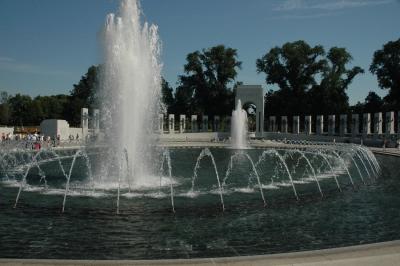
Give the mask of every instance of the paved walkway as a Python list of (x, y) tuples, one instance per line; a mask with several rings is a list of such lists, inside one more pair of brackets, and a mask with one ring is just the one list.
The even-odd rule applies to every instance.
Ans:
[(0, 266), (33, 266), (44, 265), (75, 266), (116, 265), (120, 266), (125, 265), (159, 265), (157, 266), (172, 265), (186, 266), (193, 265), (218, 265), (223, 266), (227, 265), (240, 266), (244, 265), (249, 266), (259, 266), (263, 265), (268, 266), (276, 265), (283, 266), (315, 266), (319, 265), (332, 266), (396, 266), (400, 265), (400, 241), (393, 241), (359, 246), (321, 250), (270, 255), (242, 257), (207, 259), (178, 260), (120, 261), (70, 260), (22, 260), (0, 259)]
[(374, 153), (386, 155), (388, 155), (400, 157), (400, 149), (396, 148), (381, 148), (369, 147), (370, 150)]

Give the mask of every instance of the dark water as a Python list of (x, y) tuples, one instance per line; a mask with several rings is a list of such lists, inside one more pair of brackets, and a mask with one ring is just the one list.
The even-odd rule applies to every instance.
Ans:
[[(172, 152), (173, 174), (181, 185), (176, 188), (175, 206), (176, 214), (172, 213), (169, 197), (158, 199), (145, 197), (121, 198), (120, 214), (116, 216), (116, 198), (114, 192), (98, 198), (78, 196), (68, 197), (66, 211), (61, 215), (62, 195), (47, 195), (36, 192), (23, 192), (18, 207), (13, 209), (17, 188), (0, 185), (0, 258), (108, 259), (155, 259), (212, 257), (266, 254), (354, 245), (400, 239), (400, 158), (376, 156), (383, 170), (381, 176), (375, 181), (369, 181), (364, 186), (352, 166), (350, 170), (355, 180), (356, 188), (351, 187), (345, 174), (339, 177), (344, 192), (337, 191), (333, 178), (321, 181), (324, 197), (320, 196), (315, 183), (296, 185), (301, 199), (297, 202), (290, 187), (264, 191), (268, 206), (264, 208), (258, 189), (251, 193), (232, 192), (224, 197), (226, 211), (222, 212), (218, 194), (207, 193), (194, 199), (178, 195), (190, 189), (192, 172), (199, 151), (187, 150)], [(199, 171), (199, 178), (195, 188), (204, 192), (216, 189), (216, 178), (209, 159), (205, 159)], [(244, 164), (236, 168), (228, 186), (235, 187), (248, 186), (249, 164)], [(215, 159), (222, 179), (229, 161), (228, 152), (214, 150)], [(273, 165), (260, 170), (261, 180), (264, 184), (274, 172)], [(43, 167), (50, 184), (52, 179), (57, 180), (57, 174), (54, 166)], [(37, 177), (33, 171), (28, 182), (37, 182)], [(54, 186), (64, 183), (63, 179), (54, 182)], [(252, 154), (253, 159), (257, 158), (256, 154)], [(75, 174), (79, 180), (79, 172)], [(163, 191), (168, 192), (168, 186)]]

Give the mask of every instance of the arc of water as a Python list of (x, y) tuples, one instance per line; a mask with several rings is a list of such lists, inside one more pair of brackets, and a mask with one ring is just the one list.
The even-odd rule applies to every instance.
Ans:
[(226, 181), (228, 178), (232, 170), (233, 166), (233, 161), (234, 155), (230, 157), (230, 162), (229, 162), (227, 170), (224, 178), (222, 184), (223, 187), (225, 187), (226, 183)]
[(318, 180), (314, 169), (310, 161), (305, 155), (304, 153), (299, 150), (294, 150), (300, 153), (298, 154), (302, 154), (301, 155), (306, 161), (309, 166), (309, 167), (311, 170), (314, 177), (314, 179), (316, 182), (318, 188), (321, 195), (321, 197), (323, 197), (323, 193)]
[(366, 165), (364, 161), (361, 157), (359, 153), (356, 151), (355, 152), (355, 153), (358, 158), (361, 162), (365, 170), (368, 175), (369, 179), (373, 179), (372, 178), (367, 166)]
[(350, 157), (358, 172), (361, 179), (365, 186), (366, 183), (364, 179), (360, 169), (356, 161), (350, 152), (347, 152), (348, 156)]
[(198, 157), (194, 170), (194, 173), (192, 179), (192, 187), (190, 191), (193, 192), (194, 190), (195, 181), (197, 178), (197, 171), (200, 167), (200, 163), (201, 159), (205, 157), (205, 156), (209, 156), (211, 159), (216, 175), (218, 185), (219, 189), (220, 198), (223, 211), (225, 210), (223, 196), (223, 188), (222, 188), (218, 172), (214, 158), (211, 152), (208, 148), (204, 148), (206, 149), (203, 149)]
[(88, 154), (86, 152), (82, 152), (82, 155), (85, 159), (87, 171), (87, 174), (91, 183), (92, 187), (92, 193), (96, 192), (95, 191), (95, 182), (92, 174), (90, 161), (89, 158)]
[(338, 181), (336, 174), (335, 174), (332, 166), (329, 162), (329, 161), (324, 154), (320, 151), (319, 150), (319, 154), (324, 160), (328, 165), (334, 178), (338, 188), (341, 193), (342, 190)]
[(66, 199), (69, 189), (70, 184), (70, 180), (72, 172), (76, 159), (81, 153), (80, 149), (79, 151), (76, 152), (73, 158), (71, 166), (69, 170), (69, 171), (66, 184), (64, 196), (63, 200), (62, 213), (64, 213), (66, 201)]
[(119, 166), (118, 181), (117, 198), (117, 208), (116, 213), (119, 214), (120, 200), (120, 186), (121, 184), (122, 166), (120, 162)]
[(333, 154), (337, 157), (343, 166), (347, 173), (351, 183), (353, 187), (354, 189), (355, 187), (355, 185), (352, 178), (347, 166), (344, 160), (335, 150), (331, 150)]
[(128, 188), (129, 194), (131, 191), (131, 170), (129, 162), (128, 152), (126, 148), (124, 148), (125, 161), (126, 161), (127, 172)]
[(26, 183), (26, 179), (28, 174), (30, 170), (37, 158), (41, 153), (41, 151), (40, 150), (37, 154), (32, 157), (32, 161), (31, 164), (29, 164), (25, 173), (20, 183), (20, 185), (17, 196), (15, 202), (14, 207), (15, 209), (17, 205), (20, 197), (20, 195)]
[(365, 150), (364, 150), (360, 148), (359, 150), (358, 148), (358, 152), (365, 158), (369, 165), (371, 170), (375, 176), (376, 177), (378, 173), (377, 172), (373, 165), (373, 162), (372, 164), (371, 160), (368, 155), (365, 154)]
[(371, 170), (375, 176), (375, 178), (378, 174), (380, 168), (378, 163), (377, 162), (375, 157), (370, 151), (368, 148), (361, 146), (356, 146), (356, 148), (355, 148), (358, 153), (362, 155), (363, 158), (367, 161), (369, 165)]
[(250, 156), (246, 153), (244, 153), (247, 158), (251, 164), (254, 174), (255, 173), (257, 180), (261, 196), (263, 201), (264, 207), (268, 206), (267, 205), (264, 195), (261, 182), (260, 179), (260, 178), (256, 169), (253, 161)]
[[(26, 154), (23, 154), (22, 156), (24, 163), (27, 167), (24, 174), (23, 173), (21, 184), (20, 182), (20, 187), (18, 192), (14, 206), (15, 209), (17, 205), (21, 194), (21, 193), (23, 189), (26, 184), (26, 179), (29, 172), (34, 166), (38, 167), (40, 173), (41, 169), (39, 168), (41, 163), (50, 159), (46, 159), (46, 153), (50, 153), (58, 162), (61, 170), (63, 174), (67, 179), (69, 177), (68, 176), (65, 172), (64, 168), (61, 162), (61, 158), (59, 156), (55, 151), (48, 149), (42, 149), (34, 155), (31, 158), (29, 162), (28, 161)], [(44, 155), (46, 160), (38, 160), (39, 157), (43, 157), (41, 156)]]
[(240, 152), (236, 152), (235, 154), (231, 156), (229, 165), (227, 170), (226, 175), (223, 181), (222, 186), (224, 187), (231, 171), (233, 167), (233, 159), (239, 156), (243, 156), (250, 162), (252, 169), (253, 172), (256, 177), (258, 184), (262, 200), (265, 208), (267, 205), (264, 195), (260, 178), (257, 171), (254, 163), (250, 156), (245, 152), (241, 151)]
[(36, 161), (36, 166), (39, 172), (40, 178), (40, 182), (44, 181), (45, 189), (47, 189), (47, 182), (46, 177), (44, 172), (41, 168), (39, 164)]
[(376, 159), (376, 158), (371, 151), (372, 150), (366, 149), (368, 148), (363, 148), (366, 153), (368, 157), (373, 163), (375, 167), (376, 173), (377, 174), (376, 177), (378, 177), (378, 176), (381, 171), (380, 165), (379, 164)]
[(160, 171), (159, 186), (159, 193), (161, 193), (162, 183), (162, 174), (164, 169), (164, 165), (165, 157), (164, 152), (162, 158), (162, 159), (160, 167)]
[(169, 150), (166, 150), (165, 153), (166, 158), (167, 162), (168, 169), (168, 173), (170, 181), (170, 194), (172, 210), (175, 214), (174, 199), (174, 194), (172, 178), (172, 171), (170, 155)]
[(299, 199), (298, 195), (293, 181), (292, 176), (285, 161), (281, 155), (274, 149), (270, 150), (264, 151), (263, 152), (259, 158), (257, 165), (263, 161), (264, 160), (265, 160), (266, 155), (271, 154), (275, 155), (279, 160), (284, 167), (288, 176), (295, 196), (298, 201)]
[(295, 196), (298, 201), (299, 199), (294, 183), (290, 172), (288, 168), (286, 163), (280, 154), (275, 150), (273, 150), (275, 154), (279, 159), (281, 161), (285, 168), (291, 183), (293, 190)]

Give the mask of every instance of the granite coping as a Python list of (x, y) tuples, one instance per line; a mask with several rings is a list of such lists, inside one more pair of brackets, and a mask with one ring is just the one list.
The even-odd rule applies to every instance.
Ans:
[(338, 265), (343, 266), (352, 265), (356, 266), (361, 265), (377, 265), (381, 266), (392, 265), (400, 265), (400, 240), (385, 242), (355, 246), (319, 250), (266, 255), (237, 257), (215, 258), (193, 259), (155, 260), (67, 260), (7, 259), (0, 259), (0, 266), (29, 266), (46, 265), (75, 266), (116, 265), (120, 266), (125, 265), (177, 265), (181, 266), (198, 265), (230, 265), (237, 266), (246, 265), (250, 266), (269, 265), (296, 265), (300, 266), (315, 265)]

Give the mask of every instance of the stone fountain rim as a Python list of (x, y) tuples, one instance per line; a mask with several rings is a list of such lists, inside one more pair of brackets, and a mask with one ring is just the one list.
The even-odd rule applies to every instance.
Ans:
[(284, 253), (261, 255), (231, 257), (211, 258), (175, 259), (147, 260), (64, 260), (42, 259), (16, 259), (0, 258), (0, 265), (59, 265), (63, 266), (82, 265), (318, 265), (322, 264), (327, 265), (357, 265), (376, 265), (377, 262), (381, 266), (392, 265), (400, 259), (400, 240), (392, 240), (394, 241), (381, 242), (369, 244), (340, 247), (325, 249)]

